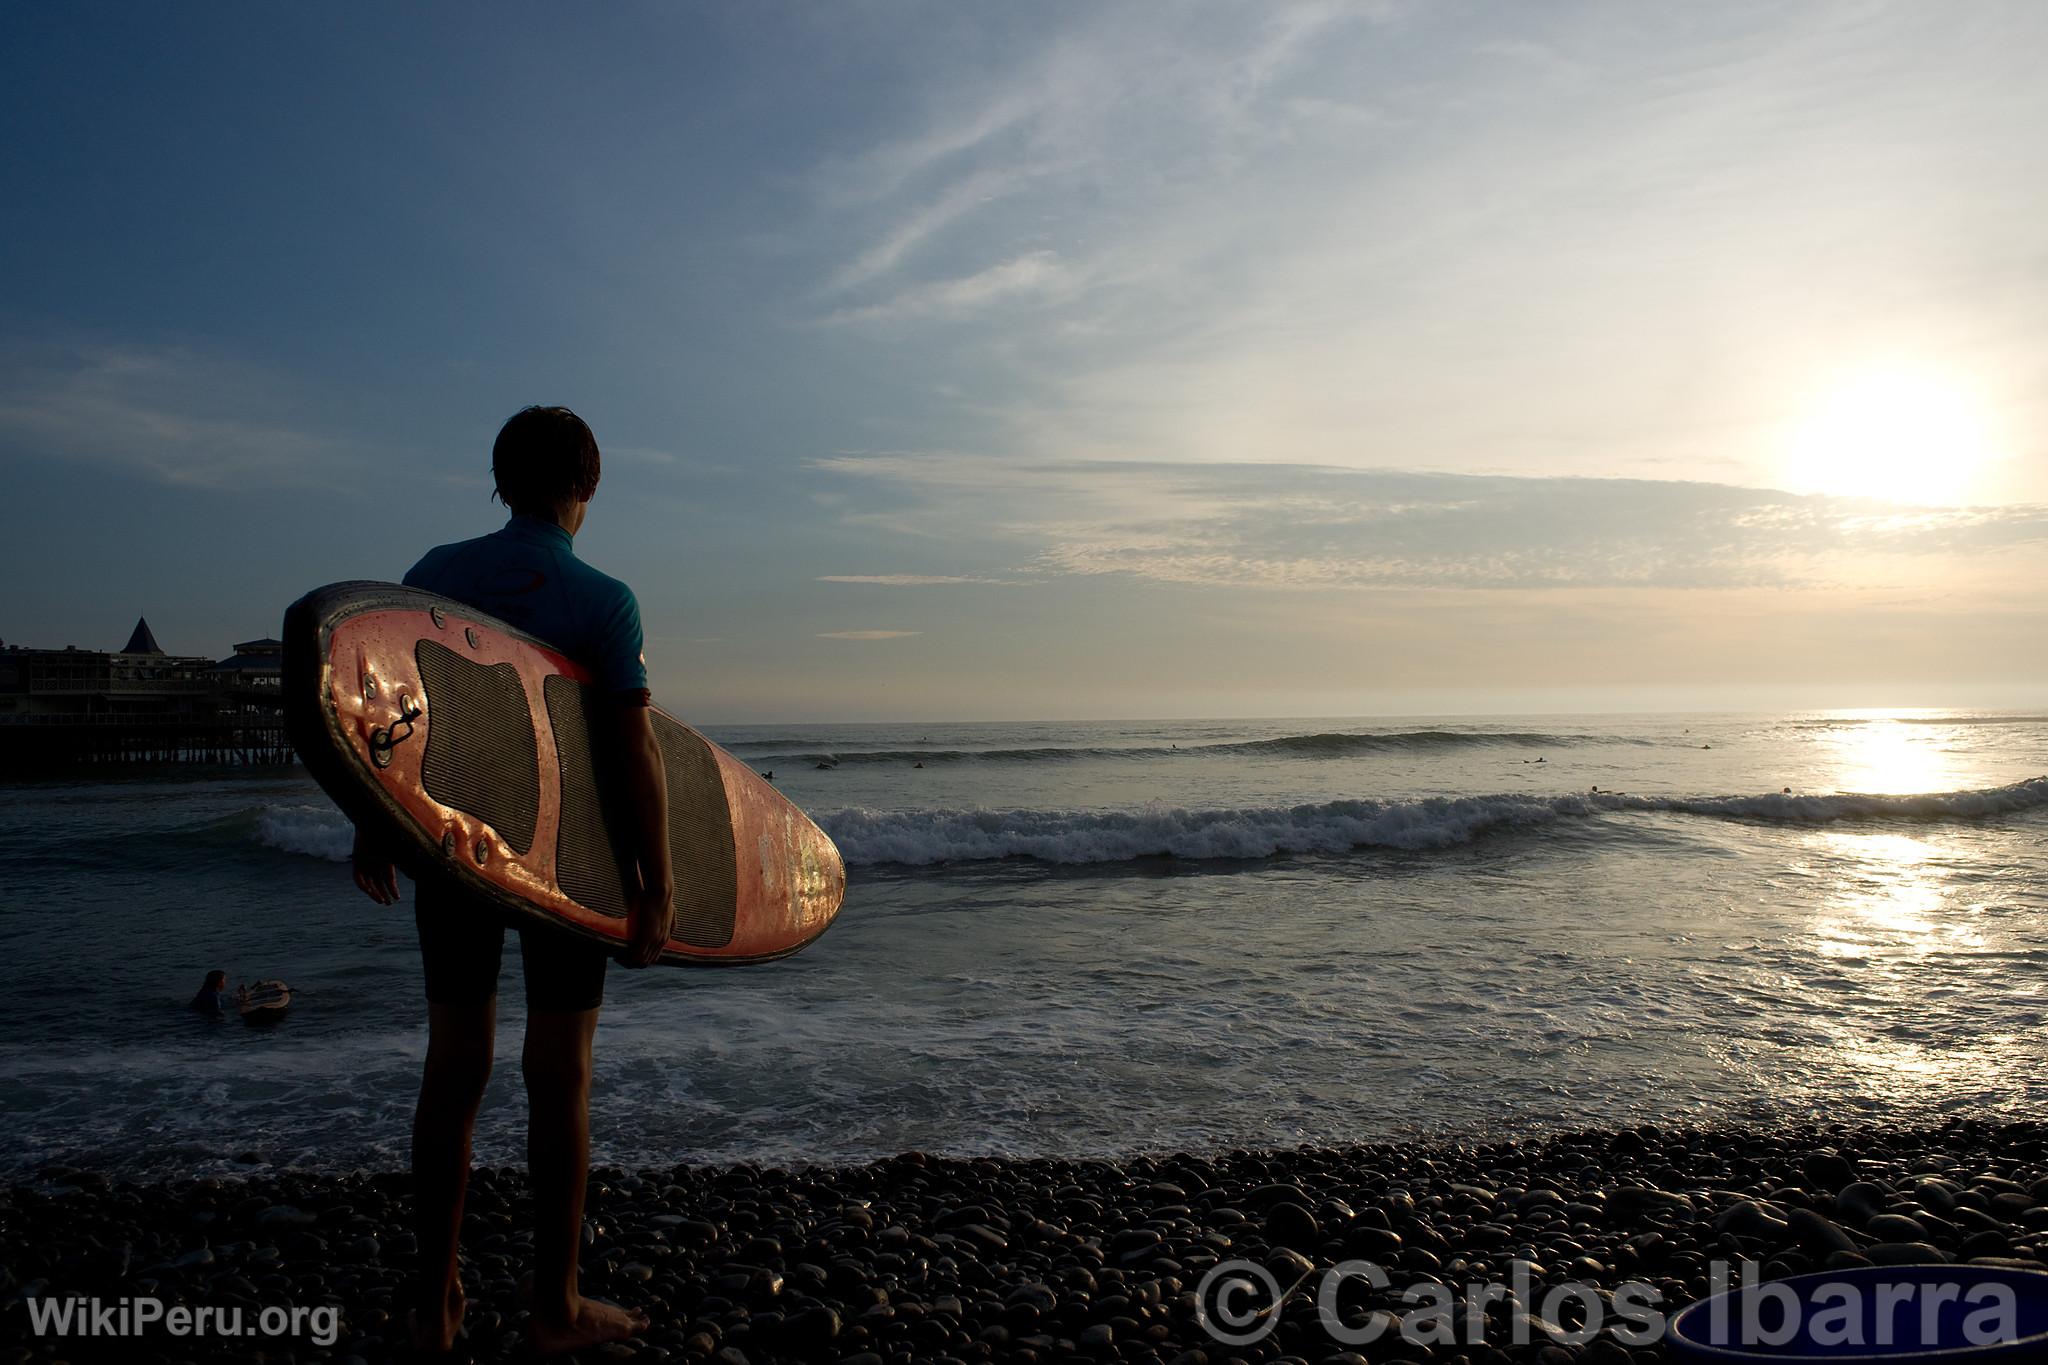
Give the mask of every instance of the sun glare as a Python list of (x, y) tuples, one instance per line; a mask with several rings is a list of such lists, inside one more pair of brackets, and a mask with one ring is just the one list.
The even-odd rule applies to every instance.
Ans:
[(1931, 370), (1900, 367), (1862, 373), (1836, 384), (1793, 431), (1785, 473), (1791, 491), (1868, 498), (1918, 505), (1954, 505), (1980, 495), (1980, 482), (1997, 455), (1982, 407), (1965, 387)]

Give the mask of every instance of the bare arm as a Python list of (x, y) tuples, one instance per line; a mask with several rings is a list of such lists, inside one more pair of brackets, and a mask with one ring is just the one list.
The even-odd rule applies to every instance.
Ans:
[(637, 887), (629, 888), (629, 942), (619, 961), (630, 967), (643, 967), (656, 962), (673, 929), (673, 873), (668, 836), (668, 814), (665, 772), (652, 726), (650, 709), (642, 705), (618, 704), (611, 707), (614, 761), (606, 767), (619, 785), (612, 808), (629, 814), (625, 823), (632, 846), (629, 851), (639, 874)]

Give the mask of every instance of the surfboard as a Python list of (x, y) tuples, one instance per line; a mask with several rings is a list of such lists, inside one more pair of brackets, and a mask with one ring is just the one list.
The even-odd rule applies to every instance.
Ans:
[(277, 1022), (283, 1018), (290, 1005), (292, 997), (291, 989), (286, 983), (276, 980), (263, 980), (255, 983), (247, 989), (246, 996), (238, 1001), (237, 1010), (243, 1022), (254, 1027)]
[[(591, 735), (591, 721), (608, 705), (586, 669), (518, 629), (448, 598), (383, 582), (351, 581), (319, 588), (295, 602), (284, 617), (282, 689), (286, 729), (309, 772), (358, 827), (379, 832), (409, 876), (445, 879), (529, 921), (555, 925), (616, 949), (627, 942), (627, 884), (598, 766), (606, 750)], [(675, 928), (659, 960), (672, 965), (738, 965), (775, 960), (807, 946), (831, 925), (844, 899), (845, 867), (829, 836), (751, 767), (657, 707), (651, 715), (667, 781), (669, 838), (675, 883)]]

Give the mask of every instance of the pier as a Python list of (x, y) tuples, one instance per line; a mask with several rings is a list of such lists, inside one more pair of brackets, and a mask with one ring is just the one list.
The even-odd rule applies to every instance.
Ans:
[(282, 720), (280, 689), (282, 646), (272, 638), (240, 642), (228, 658), (169, 654), (160, 647), (145, 620), (139, 620), (125, 647), (111, 651), (65, 648), (0, 647), (0, 778), (75, 770), (147, 765), (275, 766), (295, 762)]

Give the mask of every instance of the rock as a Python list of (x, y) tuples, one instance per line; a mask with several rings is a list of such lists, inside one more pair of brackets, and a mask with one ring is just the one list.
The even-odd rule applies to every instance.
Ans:
[(1008, 1249), (1008, 1240), (990, 1227), (980, 1224), (969, 1224), (959, 1228), (956, 1235), (971, 1242), (984, 1254), (998, 1254)]
[(1846, 1232), (1831, 1220), (1809, 1209), (1790, 1209), (1788, 1216), (1789, 1232), (1797, 1244), (1807, 1251), (1819, 1255), (1826, 1255), (1836, 1251), (1854, 1251), (1857, 1245)]
[(1849, 1160), (1830, 1148), (1808, 1153), (1801, 1161), (1802, 1172), (1812, 1184), (1829, 1193), (1837, 1192), (1855, 1181), (1855, 1169)]
[(1714, 1224), (1717, 1230), (1745, 1237), (1773, 1239), (1789, 1235), (1788, 1220), (1776, 1211), (1752, 1200), (1739, 1200), (1716, 1216)]
[(1355, 1223), (1344, 1231), (1343, 1240), (1345, 1250), (1348, 1255), (1370, 1260), (1385, 1260), (1411, 1253), (1429, 1256), (1429, 1252), (1422, 1248), (1406, 1248), (1401, 1234), (1373, 1226)]
[(1245, 1193), (1243, 1199), (1246, 1204), (1262, 1209), (1283, 1201), (1305, 1206), (1312, 1201), (1305, 1191), (1298, 1185), (1290, 1183), (1273, 1183), (1260, 1186)]
[(1860, 1225), (1884, 1212), (1887, 1194), (1879, 1185), (1865, 1181), (1856, 1181), (1837, 1192), (1836, 1203), (1839, 1211)]
[(842, 1330), (842, 1321), (838, 1312), (829, 1306), (819, 1305), (811, 1308), (802, 1309), (788, 1316), (783, 1323), (783, 1332), (788, 1340), (806, 1350), (813, 1350), (836, 1339)]
[(1958, 1248), (1958, 1256), (1963, 1259), (1972, 1259), (1984, 1257), (2005, 1257), (2010, 1253), (2011, 1244), (2007, 1236), (2001, 1231), (1984, 1230), (1974, 1233), (1965, 1238)]
[(1689, 1196), (1657, 1188), (1621, 1186), (1607, 1190), (1607, 1206), (1616, 1213), (1659, 1215), (1691, 1214), (1695, 1206)]
[(1271, 1244), (1298, 1249), (1316, 1249), (1321, 1243), (1321, 1231), (1314, 1218), (1306, 1208), (1296, 1203), (1283, 1201), (1273, 1204), (1268, 1210), (1265, 1222), (1266, 1234)]
[(278, 1204), (264, 1208), (255, 1217), (256, 1226), (267, 1228), (306, 1227), (315, 1224), (318, 1220), (316, 1216), (292, 1205)]
[(1885, 1241), (1906, 1242), (1924, 1240), (1927, 1235), (1927, 1227), (1920, 1221), (1902, 1214), (1884, 1213), (1870, 1218), (1864, 1228), (1873, 1236)]
[(1924, 1242), (1879, 1242), (1863, 1249), (1863, 1254), (1872, 1264), (1883, 1265), (1931, 1264), (1949, 1262), (1952, 1258), (1937, 1247)]

